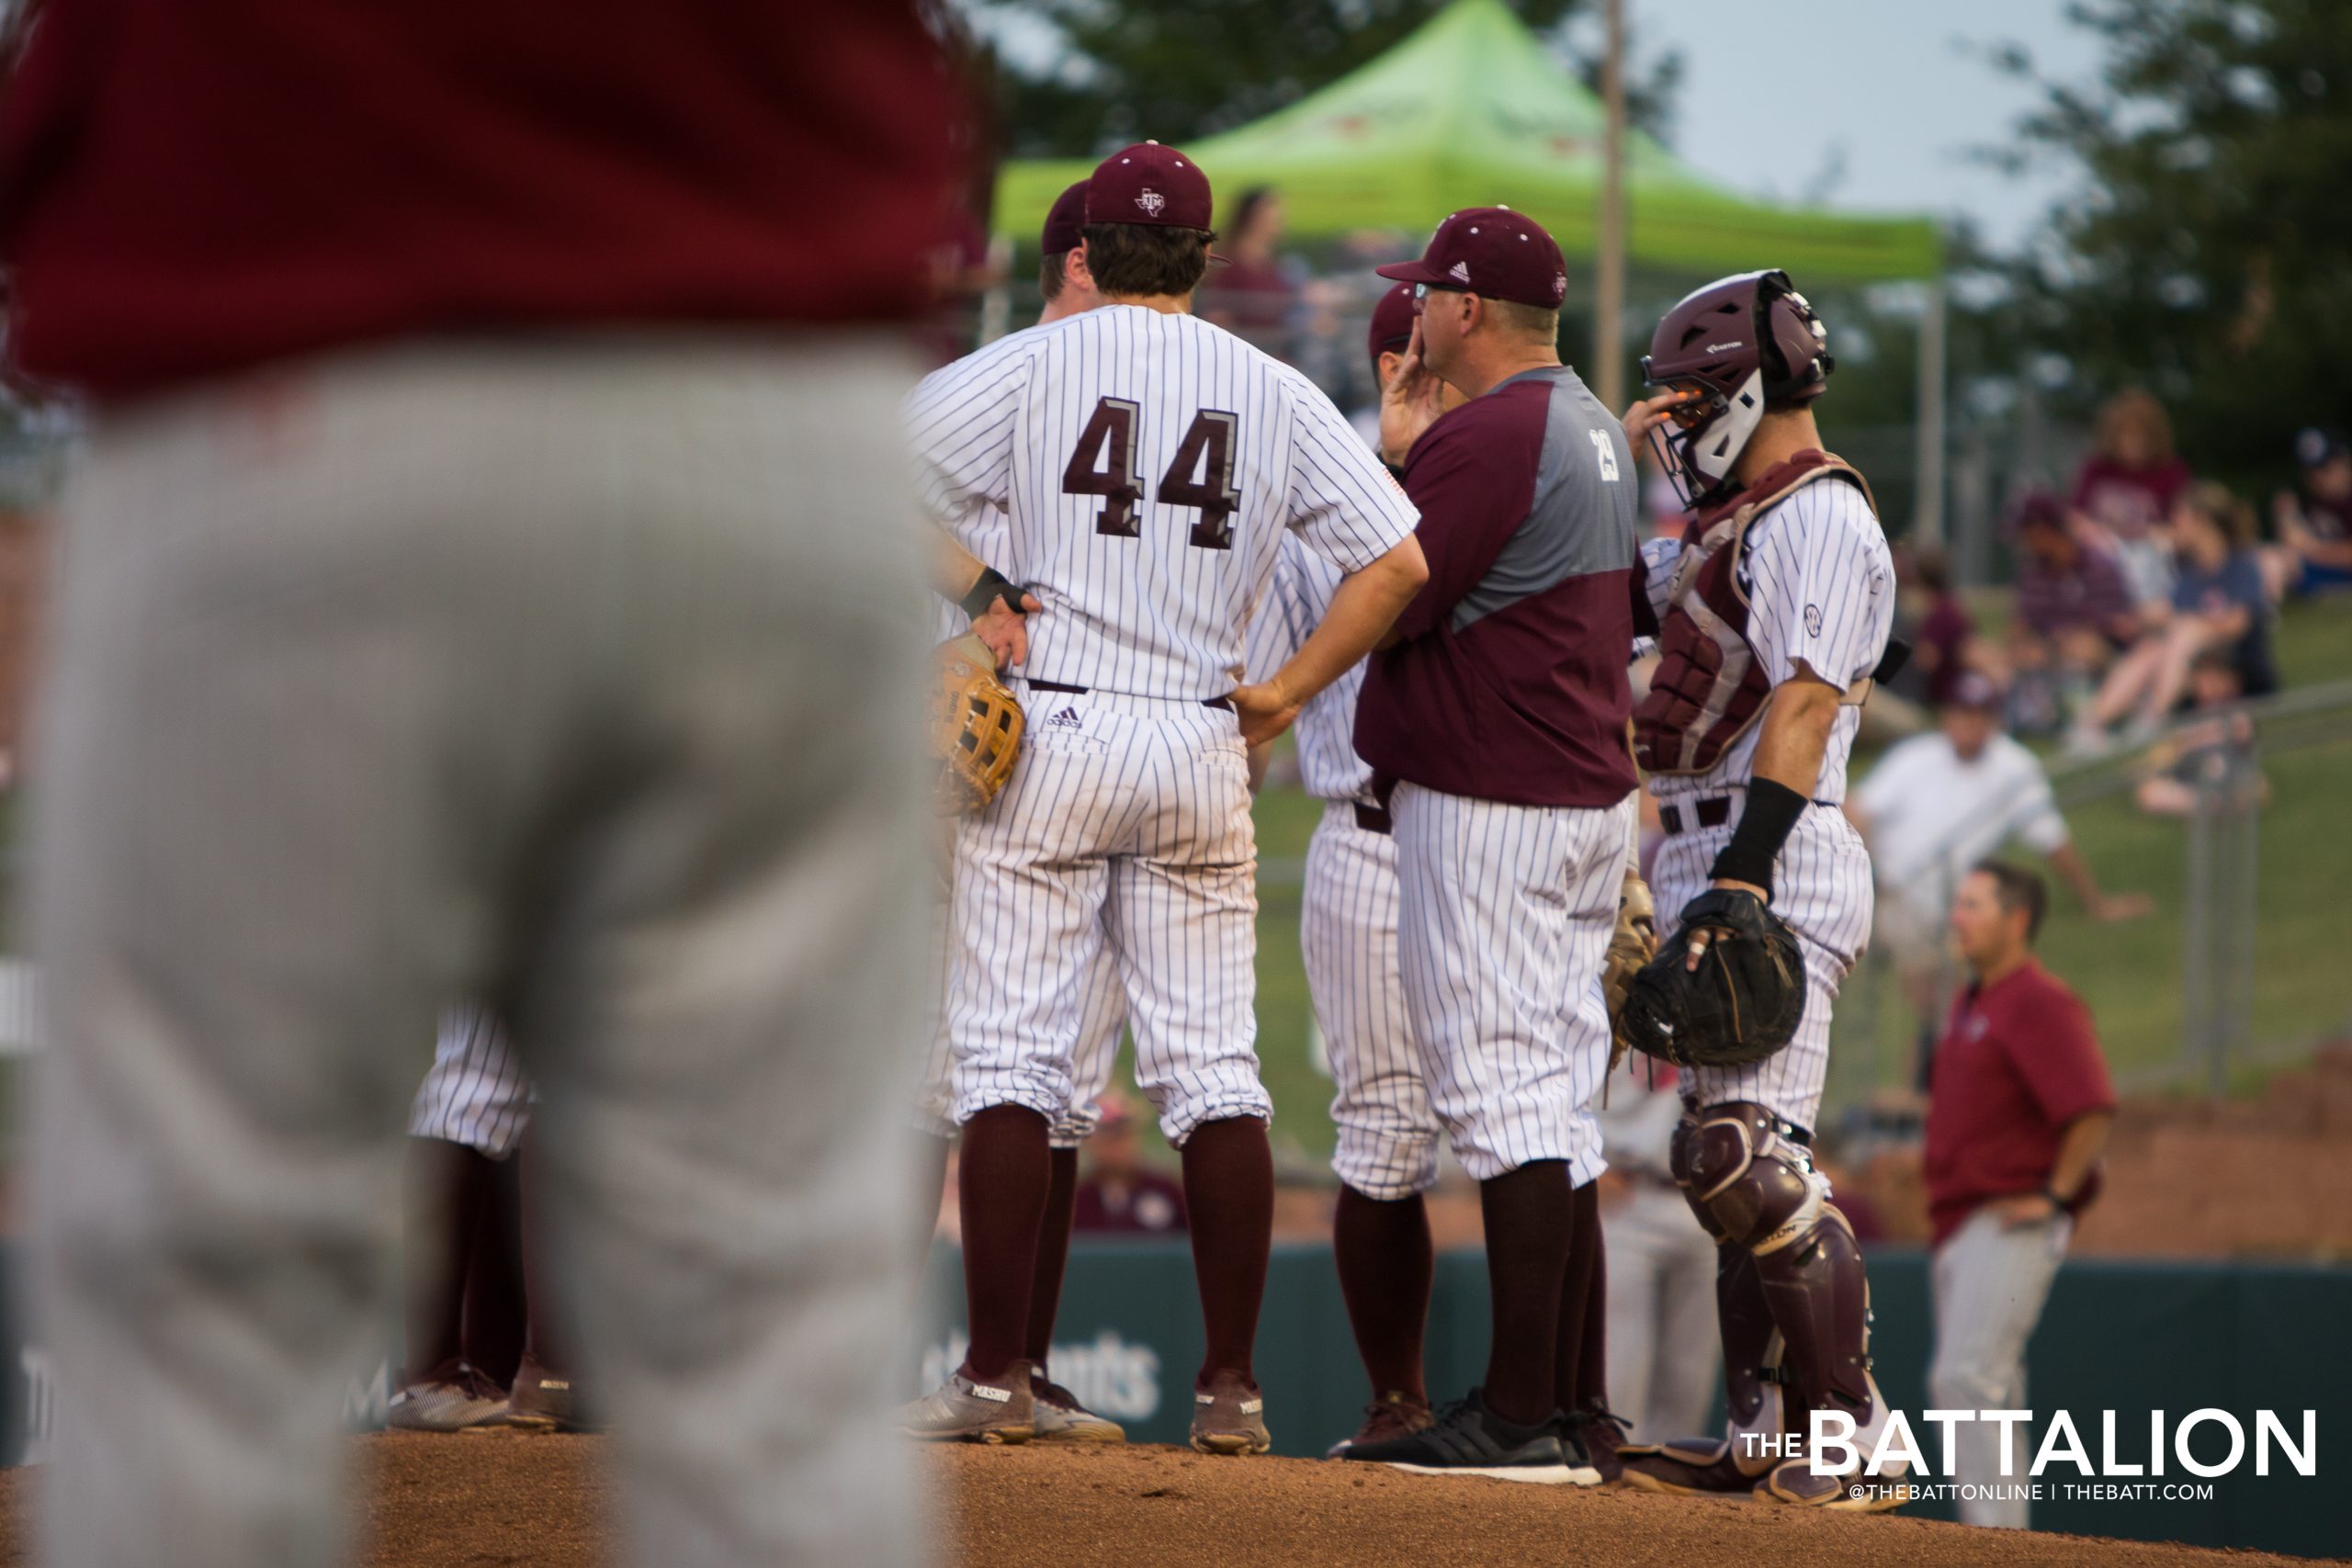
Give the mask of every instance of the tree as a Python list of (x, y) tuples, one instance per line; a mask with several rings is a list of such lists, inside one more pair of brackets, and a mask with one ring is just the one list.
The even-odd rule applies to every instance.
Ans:
[[(1019, 64), (999, 56), (996, 68), (998, 109), (1007, 150), (1013, 157), (1102, 153), (1144, 137), (1179, 143), (1245, 124), (1305, 96), (1385, 52), (1443, 8), (1444, 0), (1042, 0), (1023, 9), (1058, 35), (1053, 59)], [(1669, 53), (1628, 78), (1629, 118), (1641, 128), (1661, 135), (1668, 126), (1668, 102), (1679, 76), (1679, 59)], [(1514, 9), (1538, 32), (1551, 32), (1597, 6), (1596, 0), (1511, 0)], [(1597, 60), (1585, 73), (1598, 86)]]
[[(2041, 378), (2080, 411), (2123, 385), (2146, 385), (2171, 407), (2183, 453), (2199, 469), (2236, 480), (2277, 474), (2296, 427), (2352, 424), (2352, 7), (2335, 0), (2077, 0), (2071, 17), (2103, 37), (2107, 53), (2098, 84), (2083, 88), (2043, 80), (2045, 103), (2023, 123), (2012, 160), (2053, 154), (2073, 160), (2085, 175), (2081, 195), (2055, 209), (2026, 253), (1999, 268), (2010, 287), (1977, 323), (1979, 341), (2010, 344), (2013, 370), (2032, 355), (2045, 356)], [(2031, 78), (2031, 59), (2013, 47), (2000, 62)]]

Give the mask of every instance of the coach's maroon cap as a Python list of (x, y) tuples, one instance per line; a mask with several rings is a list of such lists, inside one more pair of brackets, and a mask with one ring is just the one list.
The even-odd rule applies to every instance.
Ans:
[(1045, 220), (1040, 237), (1042, 253), (1048, 256), (1075, 250), (1082, 243), (1089, 181), (1081, 180), (1071, 185), (1057, 198)]
[(1210, 183), (1204, 174), (1182, 153), (1154, 141), (1144, 141), (1111, 154), (1099, 164), (1086, 185), (1085, 222), (1119, 223), (1184, 228), (1204, 231), (1212, 231), (1213, 208)]
[(1376, 268), (1380, 276), (1409, 283), (1476, 293), (1484, 297), (1551, 310), (1559, 308), (1566, 295), (1566, 276), (1562, 254), (1548, 231), (1532, 220), (1503, 206), (1458, 210), (1439, 225), (1421, 260)]
[(1385, 353), (1404, 350), (1409, 343), (1415, 319), (1413, 285), (1407, 283), (1396, 283), (1385, 292), (1373, 310), (1368, 337), (1368, 349), (1374, 374), (1378, 376), (1380, 356)]

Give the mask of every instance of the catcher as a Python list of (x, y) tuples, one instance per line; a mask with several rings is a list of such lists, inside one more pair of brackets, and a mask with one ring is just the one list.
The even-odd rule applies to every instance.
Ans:
[(1717, 1293), (1730, 1413), (1729, 1437), (1621, 1450), (1627, 1480), (1648, 1490), (1679, 1493), (1750, 1492), (1793, 1504), (1875, 1510), (1901, 1501), (1898, 1475), (1849, 1495), (1849, 1478), (1812, 1473), (1809, 1460), (1761, 1440), (1802, 1427), (1806, 1407), (1851, 1416), (1860, 1453), (1871, 1453), (1888, 1416), (1868, 1362), (1868, 1291), (1860, 1252), (1808, 1154), (1826, 1070), (1831, 1004), (1870, 931), (1873, 882), (1864, 843), (1839, 809), (1861, 699), (1887, 668), (1894, 595), (1892, 562), (1866, 482), (1823, 446), (1812, 410), (1834, 367), (1821, 321), (1784, 273), (1768, 270), (1724, 278), (1679, 301), (1657, 326), (1644, 374), (1665, 390), (1628, 410), (1628, 440), (1650, 439), (1696, 513), (1683, 537), (1645, 547), (1636, 621), (1659, 642), (1660, 666), (1634, 716), (1637, 748), (1668, 837), (1654, 866), (1661, 907), (1679, 911), (1679, 928), (1630, 985), (1620, 1027), (1632, 1044), (1679, 1064), (1687, 1114), (1673, 1145), (1673, 1175), (1719, 1248)]

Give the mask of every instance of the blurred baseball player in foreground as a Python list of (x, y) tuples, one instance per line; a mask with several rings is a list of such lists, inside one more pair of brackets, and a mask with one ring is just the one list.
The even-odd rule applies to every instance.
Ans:
[[(1900, 1477), (1851, 1499), (1846, 1480), (1766, 1450), (1759, 1439), (1803, 1427), (1804, 1408), (1850, 1415), (1867, 1454), (1888, 1414), (1868, 1368), (1868, 1291), (1860, 1250), (1807, 1152), (1826, 1071), (1832, 1003), (1871, 929), (1871, 870), (1861, 838), (1839, 809), (1861, 702), (1887, 651), (1894, 595), (1891, 558), (1865, 482), (1854, 469), (1824, 451), (1811, 409), (1834, 366), (1820, 321), (1781, 272), (1725, 277), (1677, 303), (1657, 328), (1644, 374), (1667, 390), (1628, 412), (1629, 436), (1654, 436), (1696, 515), (1684, 536), (1645, 547), (1644, 631), (1657, 634), (1662, 660), (1634, 724), (1641, 760), (1668, 836), (1653, 866), (1659, 908), (1680, 913), (1680, 929), (1637, 980), (1629, 1008), (1651, 1021), (1634, 1043), (1679, 1062), (1686, 1113), (1672, 1151), (1672, 1173), (1718, 1246), (1717, 1298), (1731, 1416), (1729, 1438), (1624, 1450), (1626, 1478), (1651, 1490), (1755, 1493), (1787, 1502), (1845, 1507), (1892, 1506)], [(1728, 1040), (1702, 1039), (1692, 997), (1747, 964), (1766, 981)]]
[[(1493, 1330), (1485, 1381), (1421, 1431), (1347, 1448), (1346, 1457), (1426, 1471), (1586, 1485), (1600, 1482), (1580, 1433), (1586, 1371), (1600, 1375), (1593, 1274), (1601, 1244), (1594, 1184), (1604, 1166), (1591, 1105), (1607, 1069), (1612, 1034), (1600, 974), (1616, 923), (1637, 784), (1626, 741), (1636, 478), (1622, 426), (1558, 358), (1558, 309), (1567, 283), (1559, 248), (1542, 227), (1506, 208), (1475, 208), (1446, 218), (1419, 261), (1377, 270), (1414, 286), (1420, 309), (1414, 338), (1384, 394), (1382, 444), (1420, 513), (1430, 577), (1369, 668), (1354, 739), (1390, 811), (1400, 889), (1398, 947), (1404, 997), (1430, 1102), (1464, 1168), (1480, 1182)], [(1444, 412), (1442, 385), (1468, 400)]]
[[(1050, 1136), (1051, 1165), (1023, 1350), (1030, 1370), (1036, 1440), (1123, 1442), (1125, 1432), (1115, 1423), (1084, 1407), (1069, 1391), (1052, 1382), (1047, 1365), (1074, 1222), (1080, 1146), (1100, 1122), (1097, 1101), (1110, 1085), (1125, 1021), (1125, 1002), (1114, 957), (1106, 944), (1083, 975), (1071, 1102), (1053, 1122)], [(937, 1224), (943, 1185), (956, 1127), (953, 1115), (952, 1059), (944, 1014), (950, 948), (944, 904), (936, 931), (941, 1010), (917, 1105), (919, 1235), (926, 1256)], [(1050, 209), (1041, 231), (1040, 289), (1046, 303), (1036, 328), (1046, 327), (1103, 303), (1083, 260), (1085, 180), (1068, 186)], [(983, 503), (957, 529), (962, 537), (991, 557), (1001, 556), (1009, 535), (1005, 513)], [(938, 636), (953, 637), (964, 621), (962, 607), (943, 604)]]
[[(1424, 578), (1410, 507), (1335, 409), (1303, 377), (1187, 312), (1209, 256), (1210, 182), (1177, 151), (1146, 142), (1107, 157), (1088, 183), (1083, 260), (1103, 306), (991, 346), (927, 378), (909, 409), (921, 482), (934, 516), (953, 526), (988, 504), (1008, 513), (1011, 541), (1001, 564), (1044, 603), (1015, 684), (1029, 716), (1025, 750), (1002, 795), (965, 825), (956, 849), (949, 1003), (970, 1349), (949, 1383), (906, 1413), (909, 1429), (929, 1436), (1023, 1442), (1036, 1427), (1023, 1346), (1051, 1170), (1050, 1125), (1070, 1101), (1082, 978), (1103, 945), (1116, 953), (1136, 1043), (1136, 1077), (1182, 1158), (1207, 1348), (1196, 1382), (1193, 1443), (1208, 1452), (1261, 1452), (1270, 1444), (1251, 1360), (1272, 1217), (1269, 1111), (1254, 1054), (1254, 851), (1245, 748), (1275, 734), (1373, 646)], [(1239, 687), (1244, 629), (1265, 591), (1283, 530), (1295, 529), (1348, 575), (1319, 628), (1278, 673)]]
[[(917, 520), (895, 413), (913, 369), (900, 330), (857, 326), (917, 309), (951, 195), (949, 79), (910, 3), (789, 10), (738, 0), (680, 0), (651, 28), (590, 26), (549, 0), (357, 10), (253, 0), (231, 26), (168, 0), (48, 0), (0, 100), (0, 254), (12, 270), (10, 349), (23, 372), (86, 389), (99, 414), (62, 521), (62, 577), (38, 757), (34, 919), (50, 1035), (35, 1124), (36, 1283), (61, 1408), (41, 1526), (55, 1563), (311, 1568), (343, 1557), (341, 1386), (372, 1361), (391, 1292), (401, 1122), (444, 999), (481, 995), (508, 1019), (535, 1080), (560, 1254), (574, 1265), (589, 1362), (622, 1418), (618, 1510), (633, 1557), (671, 1566), (912, 1559), (905, 1458), (875, 1412), (905, 1277), (901, 1056), (865, 1043), (907, 1039), (922, 866)], [(855, 670), (862, 701), (786, 671)]]
[[(1343, 1297), (1373, 1394), (1362, 1427), (1333, 1449), (1418, 1432), (1433, 1419), (1423, 1376), (1423, 1341), (1435, 1269), (1424, 1194), (1436, 1181), (1438, 1123), (1413, 1049), (1397, 959), (1398, 882), (1388, 814), (1374, 795), (1372, 769), (1355, 753), (1352, 734), (1365, 666), (1358, 664), (1302, 708), (1295, 729), (1302, 784), (1326, 806), (1307, 851), (1301, 916), (1301, 948), (1317, 1021), (1327, 1043), (1336, 1091), (1330, 1111), (1339, 1134), (1332, 1166), (1340, 1181), (1334, 1223), (1333, 1252)], [(1270, 597), (1250, 626), (1248, 666), (1251, 671), (1279, 670), (1324, 616), (1341, 579), (1340, 570), (1290, 535), (1283, 541)], [(1376, 303), (1367, 345), (1374, 373), (1384, 386), (1408, 349), (1415, 319), (1412, 285), (1398, 282)], [(1442, 393), (1451, 407), (1462, 400), (1449, 387)]]

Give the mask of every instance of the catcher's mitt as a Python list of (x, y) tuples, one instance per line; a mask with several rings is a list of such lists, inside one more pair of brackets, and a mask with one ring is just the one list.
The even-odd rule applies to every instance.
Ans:
[(1634, 976), (1654, 957), (1657, 948), (1655, 905), (1651, 890), (1637, 871), (1628, 868), (1623, 880), (1617, 924), (1607, 951), (1602, 976), (1605, 997), (1614, 1032), (1610, 1066), (1612, 1073), (1631, 1044), (1622, 1025), (1624, 1005)]
[(937, 650), (937, 678), (932, 726), (933, 750), (943, 761), (936, 788), (937, 807), (944, 816), (982, 810), (1001, 792), (1012, 771), (1024, 727), (1023, 712), (1011, 691), (997, 677), (993, 654), (977, 636), (967, 635), (941, 645)]
[[(1764, 1060), (1789, 1043), (1802, 1018), (1805, 986), (1802, 955), (1794, 933), (1751, 892), (1713, 888), (1691, 900), (1681, 911), (1678, 931), (1633, 979), (1618, 1025), (1630, 1045), (1680, 1066), (1734, 1066)], [(1692, 935), (1702, 929), (1714, 932), (1695, 972), (1686, 967)]]

